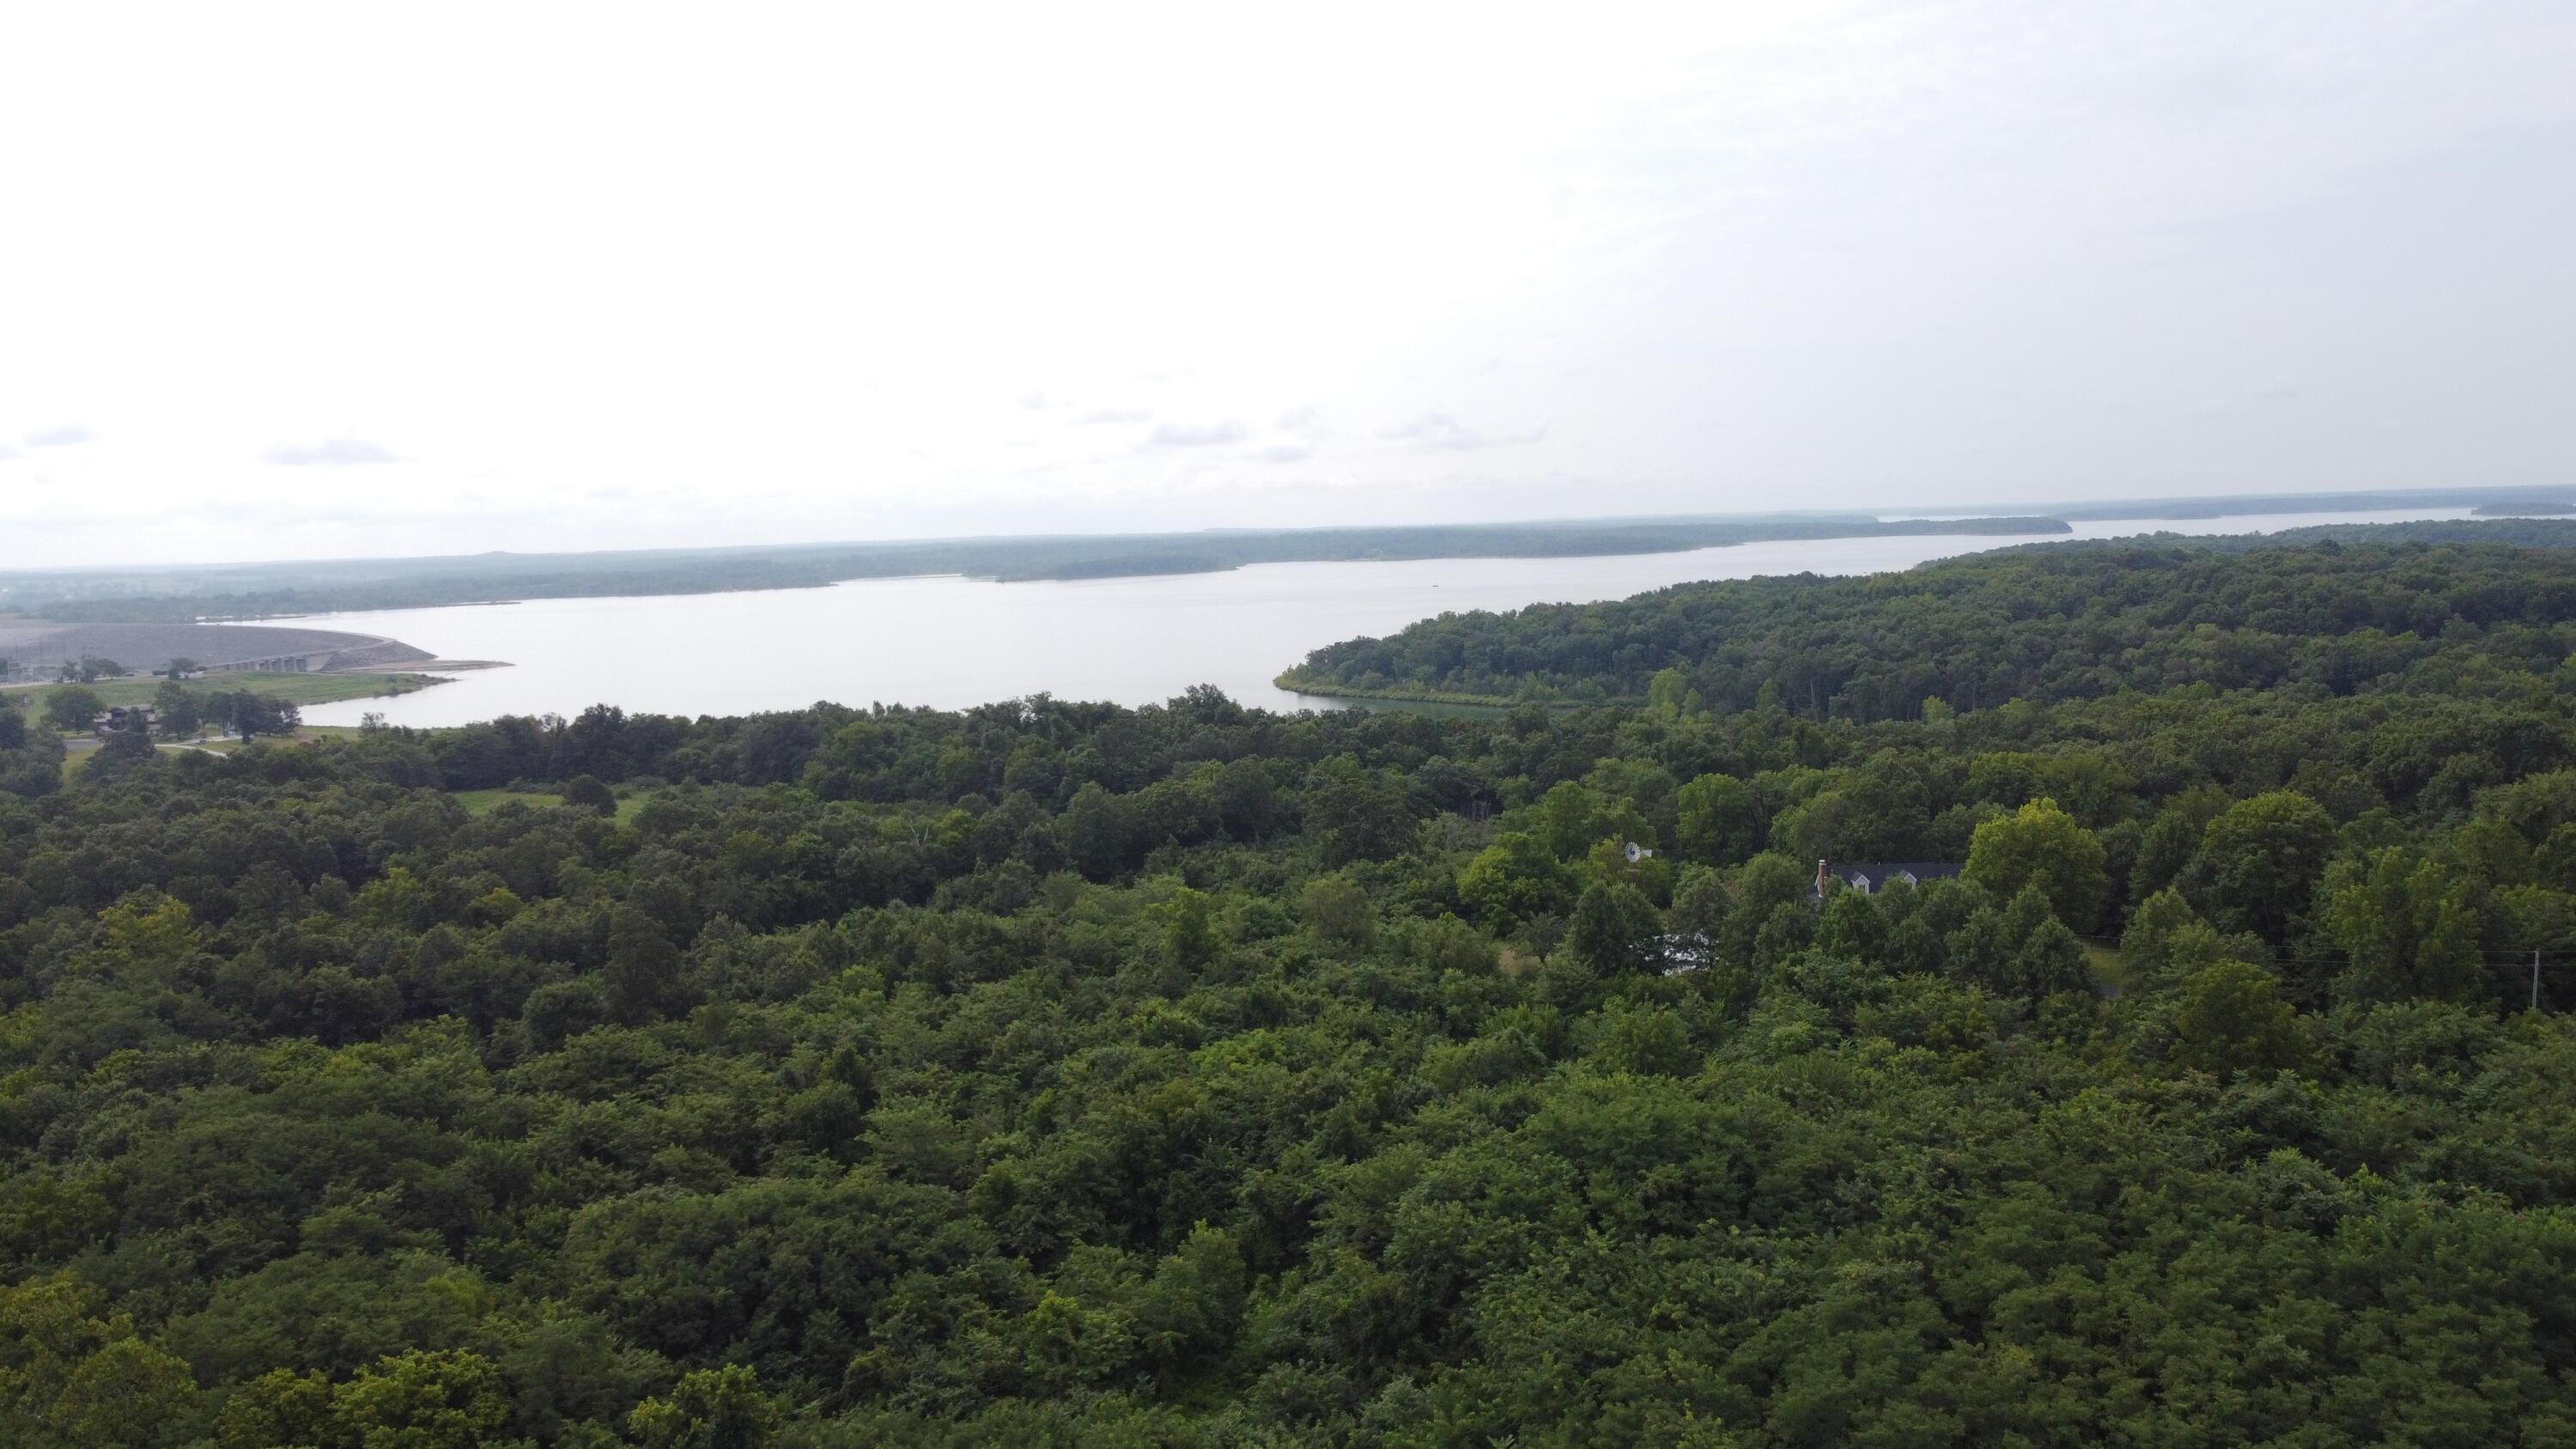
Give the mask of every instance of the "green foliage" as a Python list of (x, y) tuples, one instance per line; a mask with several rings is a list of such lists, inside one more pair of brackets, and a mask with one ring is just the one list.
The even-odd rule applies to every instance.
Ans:
[(199, 1391), (185, 1363), (139, 1337), (129, 1316), (107, 1312), (105, 1292), (67, 1270), (0, 1288), (0, 1423), (13, 1443), (134, 1449), (182, 1443), (196, 1425)]
[(2185, 875), (2214, 923), (2225, 929), (2252, 931), (2276, 947), (2287, 943), (2293, 926), (2304, 921), (2335, 841), (2335, 823), (2315, 802), (2293, 791), (2272, 791), (2233, 804), (2208, 822), (2199, 851)]
[(474, 1449), (492, 1439), (510, 1418), (504, 1384), (496, 1365), (469, 1350), (409, 1351), (380, 1359), (336, 1392), (333, 1411), (334, 1436), (359, 1449)]
[(2269, 952), (2264, 942), (2250, 934), (2224, 936), (2197, 915), (2179, 891), (2167, 888), (2148, 898), (2132, 916), (2121, 942), (2124, 995), (2149, 998), (2170, 989), (2199, 970), (2224, 962), (2263, 959)]
[(1688, 1024), (1671, 1008), (1651, 1007), (1609, 1011), (1593, 1059), (1607, 1070), (1630, 1073), (1676, 1076), (1686, 1075), (1699, 1065), (1699, 1055), (1692, 1042)]
[(1688, 673), (1677, 667), (1659, 671), (1649, 680), (1647, 696), (1647, 713), (1652, 717), (1668, 721), (1703, 712), (1703, 701), (1691, 687)]
[(1506, 831), (1469, 863), (1459, 880), (1458, 892), (1463, 905), (1487, 930), (1498, 935), (1507, 934), (1521, 922), (1539, 914), (1566, 910), (1571, 902), (1571, 876), (1564, 866), (1532, 835)]
[(2464, 1002), (2477, 994), (2483, 983), (2479, 945), (2481, 924), (2469, 881), (2454, 876), (2435, 861), (2413, 859), (2401, 848), (2388, 847), (2341, 869), (2341, 883), (2332, 888), (2325, 914), (2327, 929), (2351, 962), (2336, 986), (2344, 999), (2362, 1004), (2415, 998)]
[(1300, 897), (1300, 909), (1307, 928), (1321, 944), (1348, 949), (1365, 949), (1376, 942), (1378, 917), (1365, 891), (1346, 878), (1334, 876), (1316, 879), (1305, 888)]
[(1978, 756), (1972, 763), (1966, 787), (1969, 796), (2010, 809), (2041, 799), (2060, 805), (2081, 822), (2095, 826), (2110, 824), (2126, 815), (2138, 782), (2121, 762), (2094, 749), (2053, 752), (1994, 752)]
[(174, 678), (163, 683), (155, 690), (152, 706), (158, 718), (158, 729), (166, 738), (183, 739), (197, 734), (205, 720), (200, 695), (181, 686)]
[[(1186, 970), (1200, 969), (1213, 960), (1223, 945), (1213, 922), (1213, 903), (1205, 894), (1183, 887), (1156, 909), (1163, 923), (1163, 950), (1174, 964)], [(1358, 895), (1357, 906), (1365, 910), (1365, 895)], [(1310, 920), (1318, 913), (1316, 906), (1309, 906)], [(1321, 913), (1330, 915), (1332, 907), (1324, 906)], [(1346, 905), (1349, 899), (1346, 894), (1341, 901)], [(1351, 928), (1346, 924), (1340, 928), (1346, 931)]]
[[(1806, 716), (1867, 722), (1920, 719), (1928, 697), (1972, 713), (2019, 699), (2048, 704), (2205, 682), (2224, 690), (2313, 684), (2340, 694), (2394, 680), (2456, 647), (2447, 626), (2550, 630), (2576, 618), (2576, 556), (2497, 543), (2393, 544), (2218, 551), (2203, 547), (2125, 542), (2095, 548), (2010, 550), (1884, 575), (1825, 580), (1802, 575), (1683, 585), (1618, 602), (1444, 614), (1384, 637), (1348, 641), (1317, 650), (1291, 675), (1300, 689), (1411, 693), (1504, 703), (1528, 697), (1644, 702), (1658, 673), (1680, 669), (1706, 709), (1726, 714), (1773, 705)], [(2493, 526), (2466, 535), (2506, 536)]]
[(1563, 945), (1577, 961), (1599, 972), (1643, 970), (1656, 963), (1655, 941), (1661, 930), (1661, 919), (1650, 901), (1623, 881), (1597, 879), (1585, 887), (1570, 920)]
[(2264, 967), (2240, 961), (2225, 961), (2200, 969), (2182, 982), (2174, 1004), (2173, 1019), (2177, 1042), (2171, 1059), (2179, 1066), (2225, 1076), (2295, 1070), (2307, 1064), (2307, 1053), (2290, 1005), (2279, 997), (2277, 979)]
[(1815, 946), (1834, 955), (1858, 961), (1877, 962), (1888, 956), (1891, 928), (1876, 897), (1854, 890), (1845, 889), (1832, 892), (1822, 906)]
[(89, 729), (98, 718), (105, 713), (107, 706), (97, 692), (82, 685), (63, 685), (48, 692), (43, 718), (48, 728), (63, 732), (77, 732)]
[(53, 1426), (71, 1443), (111, 1449), (181, 1442), (196, 1415), (199, 1391), (185, 1362), (139, 1339), (125, 1338), (108, 1344), (81, 1361), (70, 1373), (50, 1415)]
[[(1873, 619), (1870, 649), (1957, 673), (1959, 707), (1862, 717), (1826, 653), (1705, 669), (1643, 708), (1527, 709), (1499, 719), (1248, 711), (1204, 689), (1146, 710), (1033, 698), (964, 711), (838, 708), (690, 721), (614, 711), (62, 768), (47, 731), (1, 738), (0, 1002), (0, 1443), (285, 1445), (1120, 1444), (2512, 1443), (2566, 1437), (2576, 1276), (2576, 996), (2576, 709), (2556, 563), (2432, 549), (2340, 576), (2316, 558), (1998, 568), (1780, 585), (1782, 604)], [(1968, 861), (1965, 878), (1815, 899), (1813, 848)], [(2022, 653), (2009, 698), (1956, 618), (1997, 620)], [(2075, 635), (2037, 607), (2068, 578), (2118, 597)], [(2076, 925), (2122, 935), (2116, 1001), (2097, 989)], [(585, 775), (628, 809), (565, 808)], [(2279, 687), (2209, 688), (2224, 668)]]
[(731, 1365), (718, 1369), (697, 1371), (682, 1376), (668, 1399), (650, 1398), (636, 1408), (630, 1418), (631, 1429), (645, 1449), (763, 1449), (772, 1439), (779, 1415), (775, 1404), (759, 1390), (757, 1374), (747, 1366)]
[(563, 798), (567, 805), (590, 810), (603, 815), (614, 815), (618, 807), (616, 797), (609, 786), (593, 775), (584, 774), (575, 777), (564, 785)]
[(1719, 865), (1739, 863), (1759, 849), (1768, 832), (1768, 813), (1745, 783), (1720, 772), (1699, 776), (1680, 788), (1678, 800), (1678, 836), (1681, 849), (1691, 859)]
[(278, 1367), (236, 1387), (226, 1399), (216, 1424), (215, 1449), (280, 1449), (284, 1446), (322, 1445), (331, 1431), (333, 1387), (320, 1373)]
[(1414, 821), (1402, 780), (1365, 768), (1351, 755), (1337, 755), (1314, 766), (1304, 795), (1307, 831), (1314, 837), (1327, 864), (1336, 866), (1359, 860), (1381, 859), (1399, 852), (1413, 831)]
[(2022, 805), (2015, 813), (1986, 821), (1976, 827), (1963, 876), (2000, 899), (2013, 899), (2029, 888), (2040, 891), (2059, 920), (2074, 929), (2089, 930), (2096, 923), (2107, 892), (2103, 845), (2052, 800), (2044, 797)]

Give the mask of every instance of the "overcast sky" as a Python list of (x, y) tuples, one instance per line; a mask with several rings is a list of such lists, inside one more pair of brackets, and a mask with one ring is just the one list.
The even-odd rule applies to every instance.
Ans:
[(2576, 5), (2563, 0), (2029, 0), (1824, 4), (1670, 6), (486, 6), (9, 6), (0, 39), (0, 565), (650, 546), (984, 533), (1985, 503), (2254, 490), (2576, 482)]

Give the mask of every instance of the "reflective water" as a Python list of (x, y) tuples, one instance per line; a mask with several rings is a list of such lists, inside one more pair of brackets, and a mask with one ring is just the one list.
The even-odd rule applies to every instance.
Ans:
[[(639, 712), (725, 715), (805, 706), (818, 700), (958, 707), (1035, 693), (1136, 704), (1165, 700), (1196, 683), (1213, 683), (1241, 702), (1273, 708), (1332, 707), (1337, 702), (1278, 690), (1271, 679), (1315, 648), (1350, 637), (1385, 634), (1439, 612), (1618, 598), (1680, 582), (1794, 573), (1847, 574), (1890, 570), (2016, 541), (1988, 536), (1929, 536), (1766, 543), (1656, 555), (1561, 559), (1451, 559), (1379, 563), (1272, 563), (1219, 574), (1002, 584), (947, 577), (860, 581), (825, 588), (704, 595), (537, 600), (514, 604), (327, 615), (327, 627), (394, 636), (448, 658), (510, 660), (513, 667), (460, 673), (455, 682), (403, 697), (307, 707), (311, 724), (353, 724), (371, 710), (400, 725), (445, 726), (511, 713), (573, 713), (602, 700)], [(2459, 510), (2078, 524), (2077, 537), (2114, 537), (2144, 532), (2243, 533), (2316, 524), (2466, 516)]]

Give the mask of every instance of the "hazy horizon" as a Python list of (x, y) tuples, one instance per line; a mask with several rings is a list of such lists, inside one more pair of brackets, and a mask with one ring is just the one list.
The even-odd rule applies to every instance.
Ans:
[[(1461, 527), (1548, 531), (1569, 528), (1841, 516), (1910, 520), (1924, 511), (1849, 509), (1752, 511), (1702, 514), (1621, 514), (1498, 519), (1477, 523), (1457, 520), (1391, 525), (1329, 523), (1278, 527), (1234, 526), (1160, 530), (1071, 529), (1045, 534), (996, 532), (852, 539), (800, 539), (717, 545), (673, 545), (540, 551), (498, 548), (467, 553), (310, 556), (301, 558), (181, 559), (140, 563), (15, 566), (0, 555), (0, 577), (174, 575), (361, 565), (434, 563), (500, 557), (529, 560), (688, 557), (716, 554), (770, 555), (931, 545), (1011, 544), (1085, 540), (1222, 538), (1242, 535), (1372, 533), (1382, 529)], [(2387, 490), (2382, 493), (2323, 491), (2265, 494), (2229, 493), (2069, 504), (2063, 500), (1928, 510), (1929, 518), (1965, 521), (2017, 517), (2137, 524), (2148, 534), (2166, 525), (2218, 521), (2231, 523), (2215, 532), (2256, 532), (2384, 511), (2388, 519), (2472, 517), (2471, 503), (2529, 493), (2551, 504), (2576, 499), (2576, 489)], [(1448, 559), (1643, 556), (1622, 546), (1599, 553), (1488, 555), (1470, 549), (1401, 556)], [(1741, 546), (1684, 541), (1672, 543), (1671, 553)], [(2494, 517), (2556, 516), (2553, 509), (2526, 515), (2499, 513)], [(2182, 532), (2200, 535), (2214, 530), (2185, 527)]]
[(975, 537), (1816, 511), (1922, 513), (2096, 500), (2576, 483), (2576, 415), (2563, 405), (2576, 355), (2576, 9), (2539, 3), (2113, 3), (2072, 12), (2026, 0), (1593, 8), (1319, 8), (1250, 18), (1179, 7), (876, 14), (769, 10), (702, 23), (623, 10), (460, 7), (396, 17), (325, 6), (12, 14), (0, 26), (22, 72), (0, 99), (0, 167), (19, 220), (0, 241), (0, 568), (187, 564)]

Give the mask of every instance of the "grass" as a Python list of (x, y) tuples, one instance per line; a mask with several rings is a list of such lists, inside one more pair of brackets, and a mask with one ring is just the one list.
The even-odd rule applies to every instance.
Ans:
[(2115, 995), (2124, 985), (2125, 971), (2123, 954), (2116, 948), (2086, 943), (2082, 946), (2089, 965), (2097, 981), (2111, 988)]
[[(71, 750), (67, 752), (63, 764), (63, 777), (67, 781), (98, 757), (101, 751), (96, 748)], [(174, 753), (184, 750), (204, 748), (209, 749), (223, 749), (238, 748), (238, 742), (226, 742), (222, 745), (199, 746), (176, 744), (156, 744), (157, 750)]]
[[(246, 689), (261, 696), (302, 706), (404, 694), (447, 681), (446, 677), (408, 673), (291, 674), (274, 673), (220, 673), (182, 682), (192, 692), (232, 692)], [(88, 685), (110, 708), (149, 704), (164, 679), (148, 677), (100, 680)], [(48, 698), (59, 685), (11, 686), (12, 693), (25, 693), (31, 715), (40, 718)]]
[(536, 809), (547, 809), (562, 804), (561, 798), (555, 795), (497, 789), (458, 790), (450, 793), (466, 810), (469, 815), (478, 816), (488, 814), (509, 803), (522, 803)]
[[(495, 788), (450, 792), (472, 817), (488, 814), (508, 804), (518, 803), (540, 810), (555, 808), (563, 803), (561, 797), (553, 794)], [(642, 795), (620, 797), (617, 803), (616, 819), (622, 822), (631, 819), (646, 801)]]

